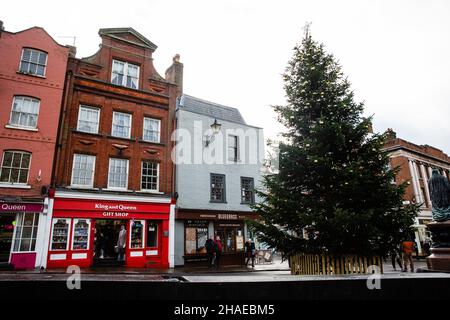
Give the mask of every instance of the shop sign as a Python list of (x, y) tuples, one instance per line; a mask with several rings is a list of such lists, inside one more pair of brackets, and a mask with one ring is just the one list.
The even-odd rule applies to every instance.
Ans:
[(221, 220), (238, 220), (238, 215), (236, 214), (218, 214), (218, 219)]
[(44, 208), (44, 204), (26, 203), (1, 203), (0, 208), (0, 213), (8, 213), (27, 212), (42, 212)]
[(191, 227), (203, 227), (208, 224), (207, 220), (187, 220), (186, 222), (186, 226)]

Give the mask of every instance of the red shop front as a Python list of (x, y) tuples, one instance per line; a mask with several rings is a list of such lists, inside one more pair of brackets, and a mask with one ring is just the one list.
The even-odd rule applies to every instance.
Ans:
[(168, 268), (169, 232), (170, 199), (161, 198), (160, 202), (145, 202), (60, 198), (54, 199), (49, 249), (46, 268), (65, 268), (71, 265), (75, 265), (84, 268), (90, 267), (108, 261), (117, 261), (118, 255), (117, 241), (120, 229), (124, 227), (126, 231), (125, 266), (133, 268)]

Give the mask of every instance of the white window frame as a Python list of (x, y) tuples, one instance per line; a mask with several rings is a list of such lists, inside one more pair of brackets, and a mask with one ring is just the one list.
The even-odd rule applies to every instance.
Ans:
[[(113, 115), (111, 131), (111, 136), (118, 138), (122, 138), (129, 139), (131, 138), (132, 120), (132, 114), (123, 112), (115, 111), (113, 111)], [(126, 115), (130, 117), (129, 127), (128, 130), (128, 136), (126, 137), (118, 136), (114, 135), (114, 134), (115, 117), (119, 114)]]
[[(33, 153), (24, 151), (16, 150), (4, 150), (3, 152), (2, 161), (0, 164), (0, 175), (1, 177), (1, 172), (3, 168), (3, 166), (5, 154), (7, 152), (17, 153), (28, 154), (30, 155), (29, 165), (28, 169), (27, 180), (25, 183), (17, 182), (0, 182), (0, 185), (8, 185), (23, 186), (27, 186), (29, 181), (32, 159), (32, 154)], [(13, 169), (12, 165), (11, 163), (11, 167), (7, 167)], [(22, 170), (22, 167), (19, 167), (19, 170)], [(10, 178), (11, 176), (11, 171), (10, 173)], [(20, 177), (20, 173), (19, 171), (19, 175)], [(22, 158), (21, 161), (22, 163)]]
[[(27, 47), (23, 47), (22, 50), (21, 57), (19, 63), (19, 72), (24, 74), (31, 75), (39, 77), (44, 77), (46, 76), (46, 72), (48, 61), (48, 52), (41, 50)], [(40, 54), (42, 53), (46, 54), (46, 57), (45, 64), (31, 62), (31, 59), (28, 61), (23, 60), (23, 58), (25, 50), (31, 50), (30, 57), (31, 58), (32, 51), (36, 51)], [(34, 64), (36, 65), (43, 66), (44, 67), (44, 71), (43, 75), (41, 75), (37, 73), (31, 73), (29, 72), (30, 68), (30, 64)], [(28, 69), (28, 71), (21, 71), (21, 66), (22, 62), (28, 63), (29, 64)], [(36, 70), (37, 72), (37, 67)]]
[[(85, 251), (90, 249), (91, 228), (91, 219), (89, 218), (77, 218), (73, 219), (71, 241), (71, 247), (72, 251)], [(77, 223), (80, 220), (86, 220), (87, 224), (88, 224), (87, 241), (87, 248), (85, 249), (74, 249), (75, 235), (75, 227)]]
[[(77, 131), (88, 133), (98, 134), (99, 130), (100, 111), (100, 108), (80, 104), (79, 107), (78, 114), (77, 127)], [(81, 120), (81, 110), (84, 109), (88, 109), (97, 111), (97, 122), (96, 127), (94, 132), (89, 131), (85, 131), (81, 129), (80, 128), (80, 120), (85, 121), (87, 120)]]
[[(232, 162), (238, 162), (239, 160), (239, 136), (235, 135), (228, 135), (227, 146), (228, 160)], [(237, 146), (233, 147), (233, 154), (230, 154), (230, 149), (231, 147), (230, 142), (230, 138), (232, 138)]]
[[(83, 188), (93, 188), (94, 182), (95, 171), (96, 157), (95, 155), (91, 155), (78, 153), (74, 153), (73, 158), (72, 166), (71, 179), (71, 185), (72, 187)], [(75, 184), (74, 181), (74, 174), (75, 158), (76, 156), (80, 156), (93, 157), (93, 164), (91, 176), (91, 184), (89, 185), (85, 185)]]
[[(39, 224), (40, 214), (37, 212), (23, 212), (16, 214), (16, 224), (14, 228), (12, 243), (11, 253), (31, 253), (36, 252), (37, 242), (37, 236), (39, 232)], [(26, 214), (33, 214), (33, 220), (31, 238), (22, 238), (23, 232), (24, 220)], [(20, 251), (21, 244), (23, 239), (27, 239), (31, 240), (29, 249), (30, 248), (34, 238), (34, 250)], [(17, 239), (20, 239), (19, 250), (15, 250), (15, 244)], [(18, 234), (18, 230), (17, 226), (21, 223), (21, 231), (19, 236)], [(34, 228), (36, 228), (36, 234), (34, 234)], [(36, 225), (36, 216), (38, 221)]]
[[(151, 142), (156, 143), (160, 143), (161, 138), (161, 121), (160, 119), (148, 117), (144, 117), (143, 124), (143, 141)], [(146, 120), (155, 121), (158, 123), (158, 134), (157, 141), (154, 141), (145, 139), (145, 130), (146, 132), (145, 126)]]
[[(138, 90), (140, 86), (139, 87), (140, 73), (140, 66), (136, 64), (123, 61), (114, 59), (112, 60), (111, 71), (111, 83), (125, 87)], [(127, 86), (127, 78), (129, 77), (129, 73), (128, 71), (129, 65), (130, 65), (137, 68), (137, 76), (136, 80), (137, 84), (136, 88), (131, 87)], [(122, 83), (113, 83), (113, 79), (115, 74), (114, 71), (114, 65), (115, 63), (122, 64), (123, 66), (123, 74)]]
[[(71, 238), (72, 223), (72, 219), (70, 218), (58, 218), (56, 217), (52, 219), (52, 223), (50, 243), (50, 251), (57, 251), (61, 252), (64, 251), (68, 251)], [(55, 226), (57, 220), (65, 220), (68, 226), (67, 237), (66, 248), (64, 249), (53, 249), (54, 225)]]
[[(129, 178), (129, 159), (115, 158), (109, 158), (108, 170), (108, 174), (107, 189), (114, 190), (128, 190)], [(124, 187), (120, 187), (110, 186), (110, 176), (111, 164), (111, 160), (119, 160), (126, 161), (126, 186)]]
[[(145, 248), (146, 248), (145, 235), (146, 237), (146, 221), (144, 220), (139, 219), (137, 220), (130, 220), (129, 227), (129, 232), (128, 241), (129, 243), (128, 248), (131, 250), (141, 250)], [(135, 222), (140, 222), (142, 226), (142, 242), (141, 247), (136, 247), (132, 248), (131, 246), (132, 236), (132, 223), (137, 223)]]
[[(160, 164), (157, 162), (148, 160), (144, 160), (142, 161), (141, 162), (141, 179), (140, 183), (141, 187), (141, 191), (150, 192), (159, 192), (159, 188), (160, 184), (159, 185), (160, 175)], [(143, 170), (144, 162), (146, 162), (155, 163), (157, 166), (157, 188), (155, 189), (146, 189), (142, 188), (143, 174)]]
[[(11, 108), (10, 117), (8, 125), (15, 128), (36, 129), (38, 124), (39, 115), (40, 109), (40, 99), (33, 97), (28, 96), (14, 95), (13, 100)], [(21, 99), (22, 101), (22, 105), (24, 99), (29, 99), (33, 102), (37, 102), (36, 125), (34, 126), (29, 126), (17, 124), (12, 124), (13, 114), (14, 110), (13, 110), (16, 99)], [(25, 112), (19, 112), (22, 114)], [(32, 113), (28, 113), (26, 114), (30, 114)]]

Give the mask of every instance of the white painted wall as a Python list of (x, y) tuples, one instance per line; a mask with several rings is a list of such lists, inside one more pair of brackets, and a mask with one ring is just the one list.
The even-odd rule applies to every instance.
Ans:
[[(254, 178), (254, 182), (257, 189), (261, 186), (261, 169), (264, 156), (264, 144), (263, 129), (216, 119), (222, 124), (220, 135), (215, 136), (213, 142), (206, 148), (204, 142), (205, 138), (204, 133), (214, 121), (214, 118), (181, 110), (177, 110), (178, 128), (191, 133), (191, 143), (182, 142), (184, 136), (182, 131), (177, 132), (177, 145), (176, 186), (179, 197), (177, 203), (179, 208), (219, 210), (251, 211), (248, 205), (242, 204), (240, 191), (241, 185), (240, 177), (249, 177)], [(207, 164), (198, 157), (202, 154), (207, 154), (214, 149), (217, 153), (221, 150), (226, 156), (227, 144), (227, 139), (221, 138), (226, 136), (231, 130), (239, 130), (243, 133), (248, 133), (247, 137), (243, 134), (239, 136), (240, 154), (240, 159), (255, 159), (255, 163), (250, 165), (247, 161), (240, 163)], [(224, 174), (226, 178), (226, 203), (210, 203), (210, 173)], [(191, 144), (190, 156), (180, 150)], [(190, 159), (193, 164), (181, 163), (182, 155)], [(243, 142), (244, 138), (248, 141), (246, 147)], [(254, 201), (260, 201), (257, 197)], [(229, 157), (224, 156), (225, 160)]]

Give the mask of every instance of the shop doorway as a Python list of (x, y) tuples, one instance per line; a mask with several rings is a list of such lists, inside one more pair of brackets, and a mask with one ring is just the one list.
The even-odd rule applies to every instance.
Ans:
[(118, 252), (116, 248), (122, 224), (127, 229), (127, 220), (109, 220), (103, 219), (101, 220), (95, 220), (94, 252), (94, 266), (118, 266), (123, 265), (124, 262), (118, 261)]
[(16, 214), (1, 214), (0, 217), (0, 264), (5, 264), (9, 263), (10, 252), (12, 247), (12, 242), (14, 231)]

